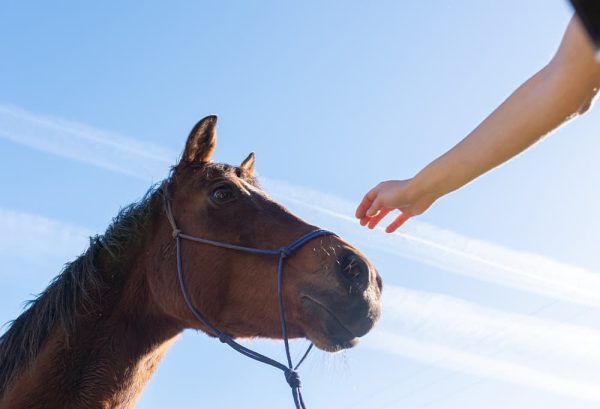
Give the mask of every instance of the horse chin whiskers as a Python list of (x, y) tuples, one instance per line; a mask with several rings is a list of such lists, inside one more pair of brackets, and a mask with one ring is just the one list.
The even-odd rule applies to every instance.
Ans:
[(351, 341), (343, 343), (333, 343), (329, 340), (325, 340), (318, 337), (311, 337), (307, 336), (306, 338), (310, 340), (318, 349), (328, 353), (340, 354), (351, 348), (352, 348), (358, 344), (359, 340), (355, 339)]
[(348, 326), (342, 322), (335, 312), (323, 302), (308, 294), (301, 295), (301, 301), (305, 314), (306, 322), (305, 327), (306, 337), (310, 340), (320, 349), (329, 352), (336, 352), (354, 347), (358, 342), (358, 338)]

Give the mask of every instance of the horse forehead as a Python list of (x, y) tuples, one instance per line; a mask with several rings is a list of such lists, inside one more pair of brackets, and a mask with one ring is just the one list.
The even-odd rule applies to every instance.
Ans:
[(236, 171), (238, 168), (234, 166), (226, 164), (215, 164), (205, 169), (205, 179), (204, 183), (219, 179), (226, 179), (235, 184), (245, 193), (250, 195), (252, 194), (256, 194), (269, 201), (274, 202), (265, 192), (254, 184), (244, 178), (244, 176), (240, 176)]

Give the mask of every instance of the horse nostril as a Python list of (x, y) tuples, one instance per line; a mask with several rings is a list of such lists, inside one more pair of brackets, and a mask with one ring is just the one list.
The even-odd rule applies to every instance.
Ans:
[(339, 269), (338, 267), (338, 272), (347, 283), (350, 284), (350, 290), (356, 289), (362, 291), (367, 289), (369, 278), (369, 268), (361, 257), (354, 253), (349, 252), (342, 256), (338, 261)]

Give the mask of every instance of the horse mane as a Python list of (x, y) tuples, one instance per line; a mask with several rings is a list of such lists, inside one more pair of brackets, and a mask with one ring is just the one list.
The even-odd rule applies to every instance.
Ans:
[(142, 244), (150, 229), (155, 211), (162, 205), (161, 190), (156, 185), (149, 189), (142, 199), (121, 209), (104, 234), (90, 237), (90, 244), (87, 250), (75, 260), (65, 265), (60, 274), (53, 279), (47, 288), (34, 299), (26, 303), (24, 312), (9, 324), (9, 328), (0, 338), (0, 396), (5, 391), (12, 379), (20, 374), (33, 360), (42, 348), (52, 331), (57, 329), (67, 334), (71, 332), (79, 319), (97, 311), (103, 294), (110, 286), (111, 280), (120, 267), (125, 264)]
[(117, 277), (121, 266), (125, 266), (138, 251), (151, 228), (154, 215), (158, 209), (162, 209), (164, 196), (169, 196), (169, 185), (176, 181), (179, 174), (200, 172), (201, 177), (209, 179), (228, 174), (234, 174), (257, 186), (257, 180), (241, 168), (226, 164), (210, 162), (197, 164), (182, 162), (172, 169), (168, 177), (161, 184), (152, 186), (141, 199), (121, 209), (104, 234), (91, 237), (88, 249), (73, 261), (65, 265), (61, 273), (52, 280), (46, 289), (34, 299), (26, 303), (24, 312), (17, 318), (9, 323), (9, 328), (0, 338), (0, 396), (5, 391), (12, 379), (18, 375), (34, 360), (52, 331), (57, 329), (67, 335), (71, 332), (80, 318), (96, 313), (100, 307), (101, 296), (111, 285), (112, 280)]

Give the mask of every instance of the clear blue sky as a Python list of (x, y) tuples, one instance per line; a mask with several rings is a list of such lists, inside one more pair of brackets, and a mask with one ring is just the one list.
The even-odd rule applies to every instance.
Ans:
[[(214, 159), (238, 164), (251, 150), (257, 152), (257, 168), (274, 195), (307, 219), (342, 232), (375, 262), (389, 289), (381, 325), (354, 350), (332, 356), (317, 352), (307, 363), (302, 379), (309, 408), (530, 408), (593, 408), (600, 398), (585, 388), (598, 380), (599, 357), (579, 356), (586, 346), (575, 343), (579, 338), (599, 339), (598, 300), (583, 294), (585, 287), (592, 289), (600, 266), (598, 159), (600, 119), (597, 109), (565, 127), (523, 155), (437, 203), (426, 215), (406, 226), (404, 237), (360, 230), (344, 218), (370, 187), (384, 179), (409, 177), (464, 136), (521, 83), (547, 62), (557, 47), (572, 10), (564, 0), (482, 2), (469, 0), (428, 2), (201, 2), (5, 3), (0, 6), (0, 227), (1, 260), (0, 323), (16, 317), (24, 301), (43, 289), (63, 264), (81, 252), (86, 234), (101, 233), (121, 206), (141, 197), (151, 183), (167, 173), (169, 158), (147, 164), (157, 173), (132, 176), (91, 162), (98, 144), (66, 135), (44, 148), (44, 133), (30, 119), (41, 116), (70, 121), (180, 153), (189, 129), (201, 116), (219, 114), (219, 144)], [(186, 333), (167, 355), (137, 407), (291, 407), (289, 392), (279, 373), (250, 362), (201, 334)], [(526, 275), (537, 269), (550, 276), (547, 293)], [(307, 188), (326, 208), (314, 209), (292, 198), (306, 195)], [(24, 237), (31, 220), (43, 220), (39, 239)], [(256, 347), (282, 357), (280, 343), (254, 342)], [(29, 119), (14, 125), (5, 119), (13, 113), (26, 111)], [(449, 252), (424, 243), (424, 237), (455, 249)], [(552, 348), (541, 342), (550, 334)], [(501, 267), (505, 260), (518, 268)], [(125, 159), (109, 155), (107, 162)]]

